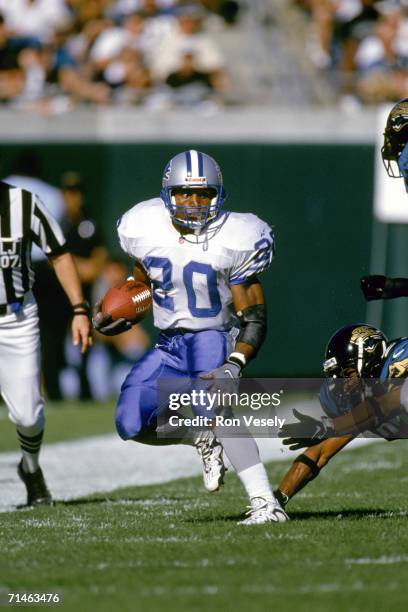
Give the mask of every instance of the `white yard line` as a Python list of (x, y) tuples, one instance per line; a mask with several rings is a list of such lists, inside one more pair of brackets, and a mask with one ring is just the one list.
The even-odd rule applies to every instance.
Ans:
[[(79, 498), (93, 493), (106, 492), (129, 486), (155, 484), (195, 475), (201, 473), (201, 462), (192, 447), (180, 445), (157, 447), (130, 442), (125, 443), (116, 435), (112, 434), (66, 442), (44, 445), (41, 454), (41, 464), (49, 486), (55, 500), (67, 500)], [(0, 512), (15, 510), (16, 506), (25, 503), (25, 490), (16, 473), (16, 467), (21, 455), (18, 452), (0, 453)], [(266, 461), (295, 457), (297, 453), (291, 452), (276, 439), (263, 438), (258, 440), (262, 459)], [(362, 445), (370, 440), (361, 440), (353, 441), (352, 446)]]

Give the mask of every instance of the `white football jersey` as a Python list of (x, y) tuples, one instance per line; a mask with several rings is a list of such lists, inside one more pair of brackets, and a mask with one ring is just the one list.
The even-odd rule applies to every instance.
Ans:
[(152, 282), (154, 318), (155, 326), (162, 330), (172, 328), (185, 328), (194, 331), (209, 329), (229, 330), (236, 321), (232, 304), (230, 285), (244, 283), (248, 278), (265, 270), (271, 263), (274, 251), (274, 236), (271, 228), (254, 214), (244, 213), (224, 212), (197, 237), (193, 233), (182, 237), (172, 224), (170, 216), (161, 198), (155, 198), (136, 205), (124, 214), (118, 224), (118, 232), (121, 246), (126, 253), (143, 265)]

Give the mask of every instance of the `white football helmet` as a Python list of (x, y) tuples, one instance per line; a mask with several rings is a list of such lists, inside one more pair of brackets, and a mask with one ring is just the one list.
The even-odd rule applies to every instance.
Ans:
[[(217, 218), (226, 196), (221, 171), (216, 161), (207, 154), (194, 150), (190, 150), (181, 153), (172, 158), (168, 163), (163, 174), (161, 196), (167, 208), (174, 223), (195, 230), (199, 230)], [(174, 191), (185, 188), (187, 192), (192, 189), (208, 191), (211, 198), (209, 204), (182, 207), (176, 206)]]

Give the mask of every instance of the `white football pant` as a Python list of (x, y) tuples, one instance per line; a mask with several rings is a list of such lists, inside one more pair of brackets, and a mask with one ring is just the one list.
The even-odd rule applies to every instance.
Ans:
[(33, 426), (37, 431), (43, 430), (44, 420), (43, 412), (44, 402), (40, 386), (40, 348), (39, 325), (37, 305), (31, 292), (26, 295), (23, 306), (17, 314), (8, 314), (0, 317), (0, 388), (1, 394), (8, 407), (10, 420), (19, 428), (32, 430)]

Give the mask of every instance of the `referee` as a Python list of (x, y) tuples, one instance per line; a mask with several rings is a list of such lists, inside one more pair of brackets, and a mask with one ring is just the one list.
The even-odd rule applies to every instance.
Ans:
[(89, 305), (84, 300), (76, 268), (71, 254), (67, 252), (63, 234), (57, 222), (34, 193), (0, 182), (0, 393), (7, 404), (10, 419), (16, 426), (22, 453), (22, 458), (18, 466), (18, 474), (27, 488), (27, 505), (53, 504), (39, 464), (39, 455), (44, 429), (44, 401), (40, 386), (40, 345), (37, 306), (31, 290), (34, 282), (34, 275), (31, 263), (31, 250), (33, 242), (40, 247), (50, 260), (60, 283), (67, 295), (73, 309), (72, 336), (74, 345), (81, 343), (83, 353), (93, 341), (90, 336)]

